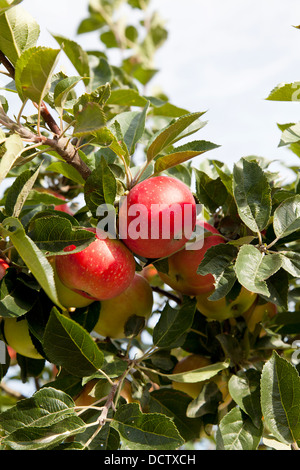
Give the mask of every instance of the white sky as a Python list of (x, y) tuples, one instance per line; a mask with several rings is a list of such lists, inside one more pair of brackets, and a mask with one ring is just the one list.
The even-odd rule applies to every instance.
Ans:
[[(208, 111), (202, 119), (209, 120), (208, 125), (191, 138), (209, 140), (222, 146), (218, 149), (204, 155), (227, 162), (230, 166), (241, 157), (254, 154), (273, 160), (277, 159), (293, 164), (299, 164), (299, 159), (286, 149), (278, 148), (280, 136), (276, 123), (297, 122), (300, 117), (300, 103), (271, 102), (265, 100), (272, 88), (281, 82), (292, 82), (300, 80), (300, 31), (292, 26), (300, 24), (300, 2), (295, 0), (186, 0), (152, 0), (152, 8), (158, 11), (166, 21), (169, 38), (156, 57), (156, 65), (160, 72), (151, 83), (160, 85), (168, 95), (172, 103), (192, 111)], [(35, 17), (42, 29), (39, 43), (57, 48), (57, 43), (48, 35), (47, 30), (76, 40), (85, 48), (99, 48), (98, 33), (87, 34), (76, 37), (76, 30), (80, 20), (87, 16), (88, 0), (53, 0), (49, 2), (38, 0), (24, 0), (22, 6)]]

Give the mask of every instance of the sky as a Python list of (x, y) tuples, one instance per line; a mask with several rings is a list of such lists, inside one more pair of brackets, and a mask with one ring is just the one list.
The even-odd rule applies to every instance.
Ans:
[[(160, 86), (167, 94), (171, 102), (192, 112), (206, 111), (203, 119), (209, 121), (207, 125), (195, 135), (196, 139), (209, 140), (221, 146), (217, 149), (204, 155), (224, 162), (231, 166), (242, 157), (249, 155), (258, 155), (273, 161), (277, 160), (288, 165), (298, 165), (300, 160), (285, 148), (278, 148), (280, 133), (276, 123), (298, 122), (300, 115), (300, 102), (272, 102), (265, 99), (273, 88), (283, 82), (294, 82), (300, 80), (300, 31), (293, 26), (300, 25), (300, 3), (295, 0), (225, 0), (151, 0), (151, 8), (157, 11), (164, 20), (170, 37), (157, 54), (155, 66), (160, 70), (149, 86)], [(81, 20), (87, 16), (87, 0), (53, 0), (49, 3), (38, 0), (24, 0), (22, 5), (37, 20), (41, 27), (40, 44), (58, 47), (49, 32), (61, 34), (77, 41), (85, 48), (99, 47), (98, 33), (76, 36), (76, 29)]]

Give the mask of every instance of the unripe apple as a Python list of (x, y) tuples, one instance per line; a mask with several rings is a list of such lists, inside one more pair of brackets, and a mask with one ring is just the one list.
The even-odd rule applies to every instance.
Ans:
[[(277, 311), (277, 306), (271, 302), (267, 302), (262, 304), (256, 304), (250, 307), (243, 315), (245, 319), (248, 328), (251, 333), (253, 333), (255, 329), (256, 325), (265, 319), (272, 319), (276, 315)], [(263, 332), (260, 333), (263, 334)]]
[(130, 190), (124, 201), (120, 203), (119, 220), (119, 234), (128, 248), (134, 253), (142, 257), (152, 259), (166, 257), (183, 247), (192, 234), (196, 220), (196, 205), (195, 200), (188, 186), (176, 178), (165, 176), (156, 176), (145, 180), (139, 183)]
[(99, 319), (94, 329), (94, 331), (102, 336), (116, 339), (126, 337), (125, 328), (127, 321), (132, 317), (134, 323), (135, 317), (141, 317), (136, 320), (142, 320), (142, 324), (149, 317), (152, 312), (153, 302), (153, 295), (151, 287), (146, 279), (141, 275), (136, 273), (130, 286), (118, 296), (108, 300), (101, 301), (101, 306)]
[(34, 345), (31, 338), (28, 325), (26, 318), (22, 318), (4, 318), (4, 328), (3, 330), (6, 343), (18, 353), (26, 357), (34, 359), (44, 359), (37, 350)]
[[(214, 278), (211, 273), (204, 276), (197, 274), (198, 267), (203, 259), (207, 250), (211, 247), (225, 242), (218, 231), (212, 226), (206, 222), (202, 221), (197, 221), (197, 226), (204, 228), (204, 238), (194, 243), (194, 250), (184, 248), (168, 258), (168, 263), (169, 269), (168, 274), (159, 272), (161, 279), (174, 290), (186, 295), (194, 296), (203, 293), (210, 292), (214, 287)], [(205, 236), (205, 231), (208, 235)]]
[(2, 280), (5, 275), (6, 271), (9, 267), (8, 263), (5, 260), (1, 259), (0, 260), (0, 280)]
[(215, 301), (208, 300), (213, 291), (205, 294), (201, 294), (196, 296), (197, 302), (197, 307), (200, 312), (210, 320), (214, 320), (223, 321), (227, 319), (240, 316), (244, 314), (253, 304), (257, 297), (257, 293), (253, 293), (242, 287), (240, 292), (238, 296), (233, 300), (228, 302), (225, 297)]
[[(175, 366), (173, 370), (173, 374), (181, 373), (197, 369), (211, 365), (211, 361), (204, 356), (197, 354), (190, 354), (179, 361)], [(197, 383), (181, 382), (177, 382), (173, 381), (172, 384), (173, 389), (178, 390), (184, 392), (190, 396), (194, 399), (199, 395), (206, 381), (196, 382)]]
[(133, 255), (123, 243), (116, 239), (104, 238), (106, 239), (99, 238), (95, 229), (91, 228), (88, 229), (96, 234), (96, 238), (88, 247), (81, 251), (76, 253), (70, 253), (76, 248), (72, 245), (65, 248), (64, 251), (70, 254), (56, 256), (55, 261), (57, 273), (62, 283), (70, 289), (92, 300), (107, 300), (121, 294), (132, 282), (135, 272), (135, 261)]

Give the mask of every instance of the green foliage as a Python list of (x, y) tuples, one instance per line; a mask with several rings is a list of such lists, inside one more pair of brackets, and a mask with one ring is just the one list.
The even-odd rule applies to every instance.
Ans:
[[(6, 341), (3, 324), (7, 318), (26, 318), (30, 338), (43, 359), (32, 359), (19, 354), (0, 365), (0, 378), (6, 383), (14, 373), (24, 384), (33, 378), (40, 388), (31, 396), (18, 399), (2, 390), (0, 396), (0, 448), (7, 450), (119, 450), (175, 450), (197, 445), (204, 436), (219, 450), (253, 450), (263, 448), (298, 448), (300, 444), (299, 413), (299, 367), (293, 357), (300, 328), (300, 189), (298, 169), (294, 167), (295, 180), (285, 186), (269, 167), (270, 162), (254, 156), (243, 157), (230, 169), (217, 159), (204, 158), (205, 152), (214, 152), (220, 145), (202, 139), (188, 140), (204, 128), (203, 113), (179, 108), (162, 92), (149, 94), (148, 86), (156, 72), (154, 56), (169, 35), (158, 13), (150, 11), (150, 2), (143, 0), (89, 0), (88, 13), (78, 27), (78, 42), (57, 34), (52, 34), (59, 47), (38, 46), (40, 27), (16, 1), (0, 0), (0, 59), (11, 81), (3, 88), (19, 101), (17, 111), (10, 109), (11, 102), (0, 98), (0, 184), (9, 182), (1, 195), (0, 220), (0, 256), (10, 264), (0, 284), (0, 340)], [(100, 219), (97, 209), (101, 203), (114, 208), (117, 217), (121, 197), (140, 181), (161, 174), (172, 176), (187, 184), (202, 207), (205, 219), (216, 228), (225, 242), (208, 249), (198, 267), (198, 275), (214, 277), (214, 290), (209, 293), (209, 302), (220, 302), (222, 310), (245, 289), (256, 294), (255, 306), (271, 305), (277, 308), (273, 319), (265, 315), (250, 329), (245, 315), (220, 320), (210, 320), (202, 313), (195, 296), (187, 296), (163, 286), (152, 285), (155, 301), (153, 312), (142, 331), (119, 340), (95, 336), (94, 328), (101, 315), (101, 300), (87, 306), (67, 309), (60, 301), (51, 256), (65, 256), (64, 248), (73, 244), (75, 254), (84, 250), (96, 237), (87, 228), (95, 228)], [(300, 123), (280, 125), (280, 146), (287, 146), (300, 157)], [(174, 374), (173, 370), (178, 361), (191, 354), (205, 356), (211, 364)], [(279, 85), (268, 96), (267, 100), (296, 101), (299, 83)], [(168, 273), (167, 259), (136, 259), (136, 272), (151, 263), (161, 272)], [(80, 46), (81, 34), (98, 31), (99, 42), (91, 52)], [(181, 385), (202, 383), (203, 387), (196, 398), (171, 386), (174, 381)], [(76, 405), (87, 384), (95, 383), (89, 393), (92, 404)], [(58, 68), (58, 58), (75, 69), (75, 74), (68, 76)], [(120, 6), (140, 16), (129, 15), (130, 25), (119, 20)], [(110, 61), (111, 48), (124, 52), (117, 66)], [(36, 114), (24, 115), (28, 101), (36, 110)], [(127, 382), (131, 386), (130, 399), (123, 394)], [(65, 203), (73, 213), (62, 212)]]

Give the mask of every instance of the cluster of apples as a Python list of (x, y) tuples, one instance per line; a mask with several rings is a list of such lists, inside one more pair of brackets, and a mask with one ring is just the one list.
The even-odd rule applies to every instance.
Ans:
[[(126, 205), (121, 205), (119, 212), (119, 223), (125, 219), (127, 229), (134, 220), (131, 209), (136, 203), (143, 206), (148, 229), (147, 237), (132, 237), (130, 231), (121, 239), (103, 238), (95, 228), (87, 228), (95, 233), (95, 240), (86, 248), (79, 252), (73, 252), (75, 247), (72, 245), (65, 248), (65, 254), (49, 259), (53, 268), (58, 297), (62, 305), (67, 309), (84, 307), (96, 301), (101, 301), (100, 317), (93, 330), (104, 337), (122, 338), (126, 336), (126, 325), (133, 319), (131, 326), (135, 331), (134, 321), (138, 327), (151, 315), (153, 306), (153, 292), (151, 286), (166, 284), (179, 294), (196, 297), (198, 310), (210, 320), (221, 321), (243, 315), (249, 328), (253, 332), (256, 324), (260, 322), (266, 314), (271, 318), (276, 312), (276, 307), (270, 303), (259, 305), (257, 301), (258, 296), (242, 287), (239, 295), (231, 302), (224, 299), (216, 301), (208, 300), (214, 289), (214, 277), (210, 274), (202, 276), (196, 272), (208, 249), (214, 245), (227, 243), (215, 227), (206, 222), (197, 220), (197, 208), (194, 196), (188, 187), (178, 179), (166, 176), (158, 176), (144, 180), (133, 187), (129, 192), (126, 199)], [(5, 319), (3, 333), (8, 345), (24, 356), (35, 358), (41, 358), (32, 342), (25, 317)], [(162, 211), (175, 206), (180, 209), (188, 206), (191, 217), (188, 233), (183, 225), (185, 221), (178, 222), (175, 214), (170, 214), (170, 230), (168, 238), (164, 237), (161, 228)], [(189, 355), (179, 361), (173, 373), (204, 367), (210, 364), (210, 359), (197, 355)], [(149, 260), (165, 257), (168, 261), (168, 273), (158, 272), (152, 265), (148, 265), (141, 273), (136, 272), (135, 256)], [(194, 397), (200, 393), (203, 383), (193, 384), (179, 384), (174, 381), (173, 386), (182, 390)], [(186, 245), (197, 224), (204, 231), (204, 237), (192, 249)], [(216, 376), (217, 384), (224, 392), (224, 401), (227, 391), (223, 376)], [(0, 277), (4, 275), (8, 265), (0, 261)], [(68, 207), (61, 205), (56, 209), (69, 211)], [(156, 204), (161, 213), (153, 211)], [(182, 237), (176, 236), (181, 231)]]

